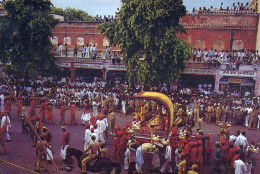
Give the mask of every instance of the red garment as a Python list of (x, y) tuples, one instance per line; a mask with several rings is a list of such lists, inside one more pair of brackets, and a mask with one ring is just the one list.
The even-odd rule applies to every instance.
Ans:
[(65, 140), (68, 133), (69, 132), (65, 131), (62, 136), (61, 145), (63, 147), (66, 145)]
[(65, 118), (66, 106), (62, 104), (60, 108), (60, 122), (64, 124), (65, 124)]
[(126, 147), (128, 140), (129, 137), (128, 134), (124, 134), (124, 136), (118, 141), (120, 142), (116, 151), (116, 156), (119, 164), (120, 162), (121, 164), (122, 159), (123, 161), (124, 154), (126, 150)]
[(46, 105), (45, 101), (44, 103), (43, 101), (40, 106), (40, 112), (39, 110), (42, 121), (45, 121)]
[(229, 150), (228, 148), (227, 153), (225, 161), (229, 163), (230, 164), (231, 164), (233, 156), (234, 156), (234, 147), (229, 147)]
[(200, 146), (198, 146), (197, 150), (198, 156), (197, 157), (197, 161), (198, 165), (201, 165), (199, 166), (203, 165), (203, 154), (202, 156), (203, 152), (203, 148), (200, 144)]
[(33, 100), (31, 100), (30, 105), (30, 114), (32, 112), (36, 113), (35, 110), (35, 101)]
[(50, 119), (51, 121), (51, 123), (54, 124), (53, 116), (54, 116), (52, 112), (52, 107), (49, 103), (49, 106), (48, 104), (46, 108), (47, 112), (47, 123)]
[(176, 135), (178, 131), (178, 127), (177, 126), (173, 126), (172, 130), (172, 134), (175, 135)]
[(238, 160), (240, 156), (240, 155), (241, 154), (238, 153), (234, 154), (234, 155), (231, 161), (231, 166), (235, 166), (234, 165), (235, 160)]
[(116, 152), (119, 146), (121, 137), (120, 136), (116, 136), (114, 137), (113, 146), (113, 153), (116, 154)]
[(70, 115), (71, 121), (70, 119), (70, 124), (74, 124), (72, 123), (77, 124), (76, 117), (75, 118), (76, 107), (74, 103), (71, 107), (70, 111)]
[(206, 154), (212, 154), (213, 152), (213, 146), (212, 139), (208, 139), (208, 141), (206, 147), (206, 152), (205, 150)]
[(191, 164), (195, 164), (197, 160), (197, 147), (195, 146), (191, 148), (190, 156), (190, 160)]
[(18, 100), (17, 114), (19, 117), (22, 111), (23, 104), (23, 100), (21, 99)]
[(223, 144), (220, 148), (222, 153), (224, 155), (224, 159), (226, 156), (226, 146), (224, 145)]
[(11, 110), (11, 100), (9, 99), (8, 98), (5, 102), (4, 106), (4, 110), (10, 112)]

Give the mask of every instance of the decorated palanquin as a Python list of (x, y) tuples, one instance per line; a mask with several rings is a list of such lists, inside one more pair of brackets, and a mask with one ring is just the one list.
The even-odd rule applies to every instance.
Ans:
[(128, 128), (135, 138), (137, 140), (143, 143), (155, 143), (162, 146), (166, 143), (175, 143), (177, 147), (179, 140), (176, 127), (178, 123), (175, 122), (174, 110), (174, 106), (172, 102), (168, 96), (162, 93), (158, 92), (142, 92), (137, 95), (136, 99), (138, 104), (136, 105), (139, 106), (135, 109), (134, 120), (131, 127)]

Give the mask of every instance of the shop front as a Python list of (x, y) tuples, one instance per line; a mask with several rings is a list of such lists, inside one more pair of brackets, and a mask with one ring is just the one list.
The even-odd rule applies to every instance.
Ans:
[(247, 78), (229, 77), (222, 77), (220, 80), (219, 87), (219, 91), (228, 92), (236, 94), (240, 94), (244, 95), (250, 93), (250, 94), (254, 94), (255, 82), (256, 81), (252, 78)]

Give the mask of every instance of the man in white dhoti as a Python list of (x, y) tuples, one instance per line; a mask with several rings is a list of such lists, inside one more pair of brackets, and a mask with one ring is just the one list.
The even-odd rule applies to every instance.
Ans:
[(100, 136), (100, 141), (101, 143), (105, 143), (105, 138), (104, 140), (105, 135), (106, 125), (104, 119), (104, 117), (102, 116), (100, 116), (99, 126)]
[(1, 123), (1, 127), (6, 126), (6, 130), (5, 134), (6, 136), (7, 142), (10, 142), (11, 141), (9, 133), (10, 124), (10, 120), (8, 116), (7, 116), (5, 112), (4, 111), (4, 116), (2, 118)]
[(93, 104), (93, 115), (95, 118), (98, 114), (98, 107), (99, 103), (98, 102), (94, 100), (92, 106)]
[(0, 110), (3, 111), (4, 111), (4, 102), (5, 98), (3, 94), (2, 93), (0, 97), (1, 101), (1, 105)]
[(152, 152), (156, 147), (156, 146), (150, 143), (145, 143), (143, 144), (139, 147), (137, 148), (136, 155), (136, 168), (137, 172), (142, 173), (142, 165), (144, 164), (144, 160), (143, 155), (149, 153), (147, 152)]
[(122, 112), (125, 116), (126, 112), (126, 104), (124, 100), (123, 99), (121, 103), (122, 108)]
[(89, 123), (86, 123), (85, 125), (86, 129), (85, 131), (84, 146), (84, 151), (85, 151), (88, 145), (91, 141), (91, 134), (92, 134), (90, 130), (90, 126)]
[(167, 145), (166, 148), (165, 158), (166, 160), (160, 170), (161, 173), (165, 173), (163, 172), (167, 169), (169, 170), (166, 172), (172, 173), (172, 168), (170, 164), (171, 160), (171, 146), (169, 145)]

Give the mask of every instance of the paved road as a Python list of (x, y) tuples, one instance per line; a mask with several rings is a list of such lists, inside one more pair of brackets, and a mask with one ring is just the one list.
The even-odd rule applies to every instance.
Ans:
[[(11, 120), (12, 128), (12, 133), (10, 134), (12, 141), (7, 143), (6, 142), (8, 154), (0, 154), (0, 159), (13, 163), (30, 170), (34, 171), (34, 165), (36, 164), (35, 147), (32, 147), (32, 144), (29, 140), (29, 136), (25, 135), (21, 133), (21, 123), (16, 116), (16, 110), (17, 106), (13, 105), (11, 114), (14, 118)], [(59, 122), (59, 110), (53, 107), (54, 119), (57, 124), (53, 125), (49, 124), (47, 126), (52, 134), (53, 138), (53, 142), (52, 146), (54, 151), (54, 159), (62, 173), (68, 173), (64, 169), (65, 166), (62, 161), (60, 157), (60, 144), (62, 133)], [(71, 147), (74, 147), (83, 151), (84, 126), (80, 124), (73, 126), (67, 125), (67, 129), (71, 132)], [(32, 172), (30, 172), (8, 164), (0, 162), (0, 174), (12, 174), (16, 173), (23, 174), (28, 174)], [(260, 130), (249, 130), (243, 127), (233, 126), (230, 133), (235, 134), (236, 130), (241, 128), (241, 131), (246, 131), (249, 142), (254, 140), (256, 142), (260, 142), (260, 135), (259, 137)], [(213, 124), (208, 124), (202, 123), (202, 128), (204, 131), (204, 133), (219, 133), (220, 128), (212, 123)], [(120, 117), (121, 113), (116, 113), (117, 123), (122, 126), (128, 121), (132, 119), (130, 116), (126, 117), (124, 116)], [(57, 173), (53, 165), (49, 164), (48, 166), (49, 172), (40, 172), (43, 173), (50, 174)], [(106, 145), (109, 149), (112, 155), (112, 138), (108, 138), (106, 141)], [(81, 122), (80, 118), (83, 110), (77, 110), (76, 114), (78, 123), (82, 123)], [(80, 171), (77, 167), (75, 162), (74, 167), (72, 173), (80, 173)], [(69, 112), (67, 109), (65, 119), (66, 117), (66, 122), (69, 122)], [(213, 143), (217, 140), (217, 135), (212, 135), (213, 139)], [(260, 154), (257, 154), (256, 157), (260, 158)], [(259, 164), (256, 171), (260, 170)], [(36, 111), (40, 110), (38, 107)], [(28, 112), (28, 107), (26, 107), (26, 108)], [(3, 150), (0, 148), (0, 152)], [(126, 173), (123, 170), (122, 173)]]

